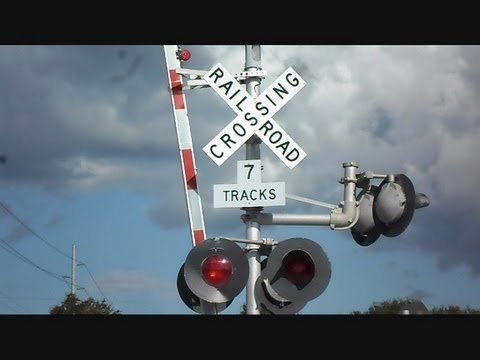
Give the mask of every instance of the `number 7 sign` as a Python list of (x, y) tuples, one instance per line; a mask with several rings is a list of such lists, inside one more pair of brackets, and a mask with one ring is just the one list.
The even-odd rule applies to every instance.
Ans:
[(241, 207), (276, 206), (285, 206), (285, 182), (277, 182), (261, 183), (261, 160), (243, 160), (237, 162), (237, 184), (219, 184), (214, 185), (214, 208)]

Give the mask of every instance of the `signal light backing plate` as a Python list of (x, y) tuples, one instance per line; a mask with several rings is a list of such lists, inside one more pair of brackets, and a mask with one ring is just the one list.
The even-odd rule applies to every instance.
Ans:
[[(331, 266), (328, 257), (321, 246), (317, 243), (309, 239), (303, 238), (291, 238), (280, 242), (280, 243), (274, 247), (268, 259), (264, 273), (271, 287), (280, 297), (292, 302), (300, 302), (312, 300), (321, 294), (328, 286), (331, 276)], [(283, 276), (283, 259), (293, 251), (300, 251), (305, 253), (305, 255), (310, 257), (314, 265), (313, 279), (305, 285), (298, 287), (290, 282), (288, 279)]]
[(299, 312), (307, 303), (307, 301), (298, 301), (292, 302), (288, 301), (284, 302), (278, 301), (273, 297), (269, 295), (269, 292), (265, 282), (267, 278), (263, 270), (262, 273), (257, 279), (255, 283), (254, 289), (255, 299), (258, 306), (272, 314), (295, 314)]
[(357, 197), (357, 201), (359, 201), (359, 208), (357, 209), (360, 213), (356, 224), (351, 229), (351, 233), (356, 243), (362, 246), (370, 246), (381, 236), (381, 232), (376, 225), (373, 215), (373, 206), (374, 200), (378, 194), (379, 188), (373, 185), (366, 189), (362, 190)]
[[(241, 292), (246, 285), (249, 274), (249, 266), (247, 258), (241, 247), (233, 242), (223, 238), (217, 239), (206, 239), (192, 249), (187, 256), (184, 266), (185, 281), (189, 289), (199, 298), (212, 303), (224, 303), (230, 301)], [(223, 285), (218, 287), (213, 286), (206, 283), (202, 276), (202, 262), (209, 256), (217, 254), (223, 255), (229, 259), (233, 267), (230, 281)]]
[(202, 314), (217, 314), (226, 309), (233, 301), (233, 299), (227, 302), (221, 303), (208, 303), (204, 300), (202, 305), (202, 300), (191, 291), (187, 284), (185, 280), (184, 271), (184, 263), (180, 269), (177, 276), (177, 289), (180, 297), (184, 303), (186, 305), (192, 310), (197, 313)]

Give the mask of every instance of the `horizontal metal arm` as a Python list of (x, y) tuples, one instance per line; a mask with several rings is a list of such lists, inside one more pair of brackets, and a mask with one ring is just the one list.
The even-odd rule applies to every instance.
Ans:
[(278, 244), (278, 241), (273, 240), (272, 238), (264, 238), (261, 240), (254, 240), (241, 238), (223, 237), (215, 237), (214, 240), (223, 239), (231, 241), (243, 243), (261, 245), (265, 245), (269, 246)]
[(338, 206), (332, 204), (307, 198), (291, 194), (285, 194), (286, 197), (294, 200), (324, 207), (332, 209), (334, 209)]
[(331, 220), (331, 216), (323, 214), (319, 215), (301, 214), (286, 214), (264, 213), (260, 213), (256, 215), (256, 221), (263, 225), (326, 225), (330, 225)]

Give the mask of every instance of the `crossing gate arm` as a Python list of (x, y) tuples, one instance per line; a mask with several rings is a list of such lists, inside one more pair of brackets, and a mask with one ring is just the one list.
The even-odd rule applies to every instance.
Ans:
[(204, 223), (201, 198), (199, 192), (197, 180), (197, 169), (196, 165), (187, 108), (186, 100), (184, 92), (184, 84), (181, 73), (182, 64), (177, 55), (179, 50), (178, 45), (164, 45), (164, 51), (166, 62), (172, 106), (175, 123), (177, 139), (182, 168), (183, 182), (187, 207), (192, 241), (194, 247), (207, 238)]

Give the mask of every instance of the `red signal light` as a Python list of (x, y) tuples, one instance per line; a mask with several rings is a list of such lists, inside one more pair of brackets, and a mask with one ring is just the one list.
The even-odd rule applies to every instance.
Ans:
[(315, 267), (314, 263), (312, 259), (305, 251), (295, 250), (288, 253), (284, 258), (282, 264), (283, 273), (286, 279), (296, 286), (303, 286), (309, 283), (313, 279), (315, 272)]
[(212, 255), (206, 258), (202, 264), (202, 277), (206, 283), (210, 285), (215, 287), (219, 287), (224, 285), (229, 282), (232, 276), (233, 271), (233, 267), (231, 262), (225, 255), (215, 254), (217, 255)]
[(185, 49), (183, 49), (178, 52), (178, 58), (182, 61), (188, 61), (190, 59), (191, 55), (190, 51)]

